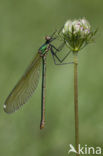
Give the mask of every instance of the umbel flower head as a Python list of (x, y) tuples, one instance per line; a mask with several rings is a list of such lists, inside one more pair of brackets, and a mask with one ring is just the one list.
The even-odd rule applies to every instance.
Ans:
[(77, 51), (81, 50), (81, 48), (85, 47), (87, 44), (93, 41), (94, 36), (96, 32), (96, 30), (94, 31), (91, 30), (91, 27), (88, 21), (84, 18), (83, 19), (75, 20), (68, 20), (65, 24), (62, 31), (63, 36), (64, 40), (69, 47), (72, 51)]

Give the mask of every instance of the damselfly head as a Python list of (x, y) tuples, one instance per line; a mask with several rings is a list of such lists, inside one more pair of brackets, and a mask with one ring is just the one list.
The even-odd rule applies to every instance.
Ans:
[(49, 43), (56, 39), (55, 37), (51, 36), (45, 36), (46, 43)]
[(45, 40), (48, 41), (52, 40), (51, 39), (51, 37), (49, 36), (45, 36)]

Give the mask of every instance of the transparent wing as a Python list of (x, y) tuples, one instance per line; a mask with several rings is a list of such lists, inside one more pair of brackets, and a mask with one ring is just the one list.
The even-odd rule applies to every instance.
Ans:
[(8, 113), (11, 113), (17, 110), (21, 106), (27, 102), (27, 101), (33, 93), (35, 90), (37, 86), (39, 81), (40, 71), (41, 60), (42, 60), (39, 54), (37, 54), (35, 58), (34, 58), (32, 62), (25, 73), (14, 88), (10, 94), (7, 98), (4, 105), (4, 111)]

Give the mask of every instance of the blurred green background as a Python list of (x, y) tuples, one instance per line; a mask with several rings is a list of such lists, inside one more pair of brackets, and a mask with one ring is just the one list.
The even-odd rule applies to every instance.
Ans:
[(100, 28), (96, 36), (95, 43), (88, 46), (79, 53), (78, 79), (79, 83), (79, 119), (80, 141), (81, 145), (96, 146), (103, 147), (103, 70), (103, 52), (102, 48), (103, 44), (103, 1), (99, 0), (24, 0), (20, 1), (10, 0), (0, 0), (0, 156), (49, 156), (57, 156), (55, 155), (63, 156), (67, 156), (70, 143), (74, 145), (74, 114), (73, 91), (73, 65), (59, 66), (54, 65), (50, 53), (47, 59), (47, 79), (46, 102), (46, 124), (44, 129), (41, 132), (39, 128), (40, 121), (41, 83), (41, 79), (35, 93), (25, 106), (15, 113), (10, 115), (3, 112), (3, 104), (6, 98), (18, 80), (24, 72), (30, 62), (40, 46), (44, 41), (44, 36), (52, 33), (56, 28), (60, 28), (65, 22), (67, 19), (71, 19), (83, 17), (86, 17), (94, 28)]

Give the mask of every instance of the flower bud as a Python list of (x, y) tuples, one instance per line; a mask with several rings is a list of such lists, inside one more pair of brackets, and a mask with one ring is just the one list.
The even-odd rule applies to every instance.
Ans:
[(63, 37), (65, 41), (69, 46), (72, 51), (78, 51), (86, 44), (90, 42), (93, 38), (96, 32), (95, 30), (94, 33), (91, 29), (91, 27), (88, 21), (84, 18), (83, 19), (75, 20), (69, 20), (66, 22), (62, 31)]

